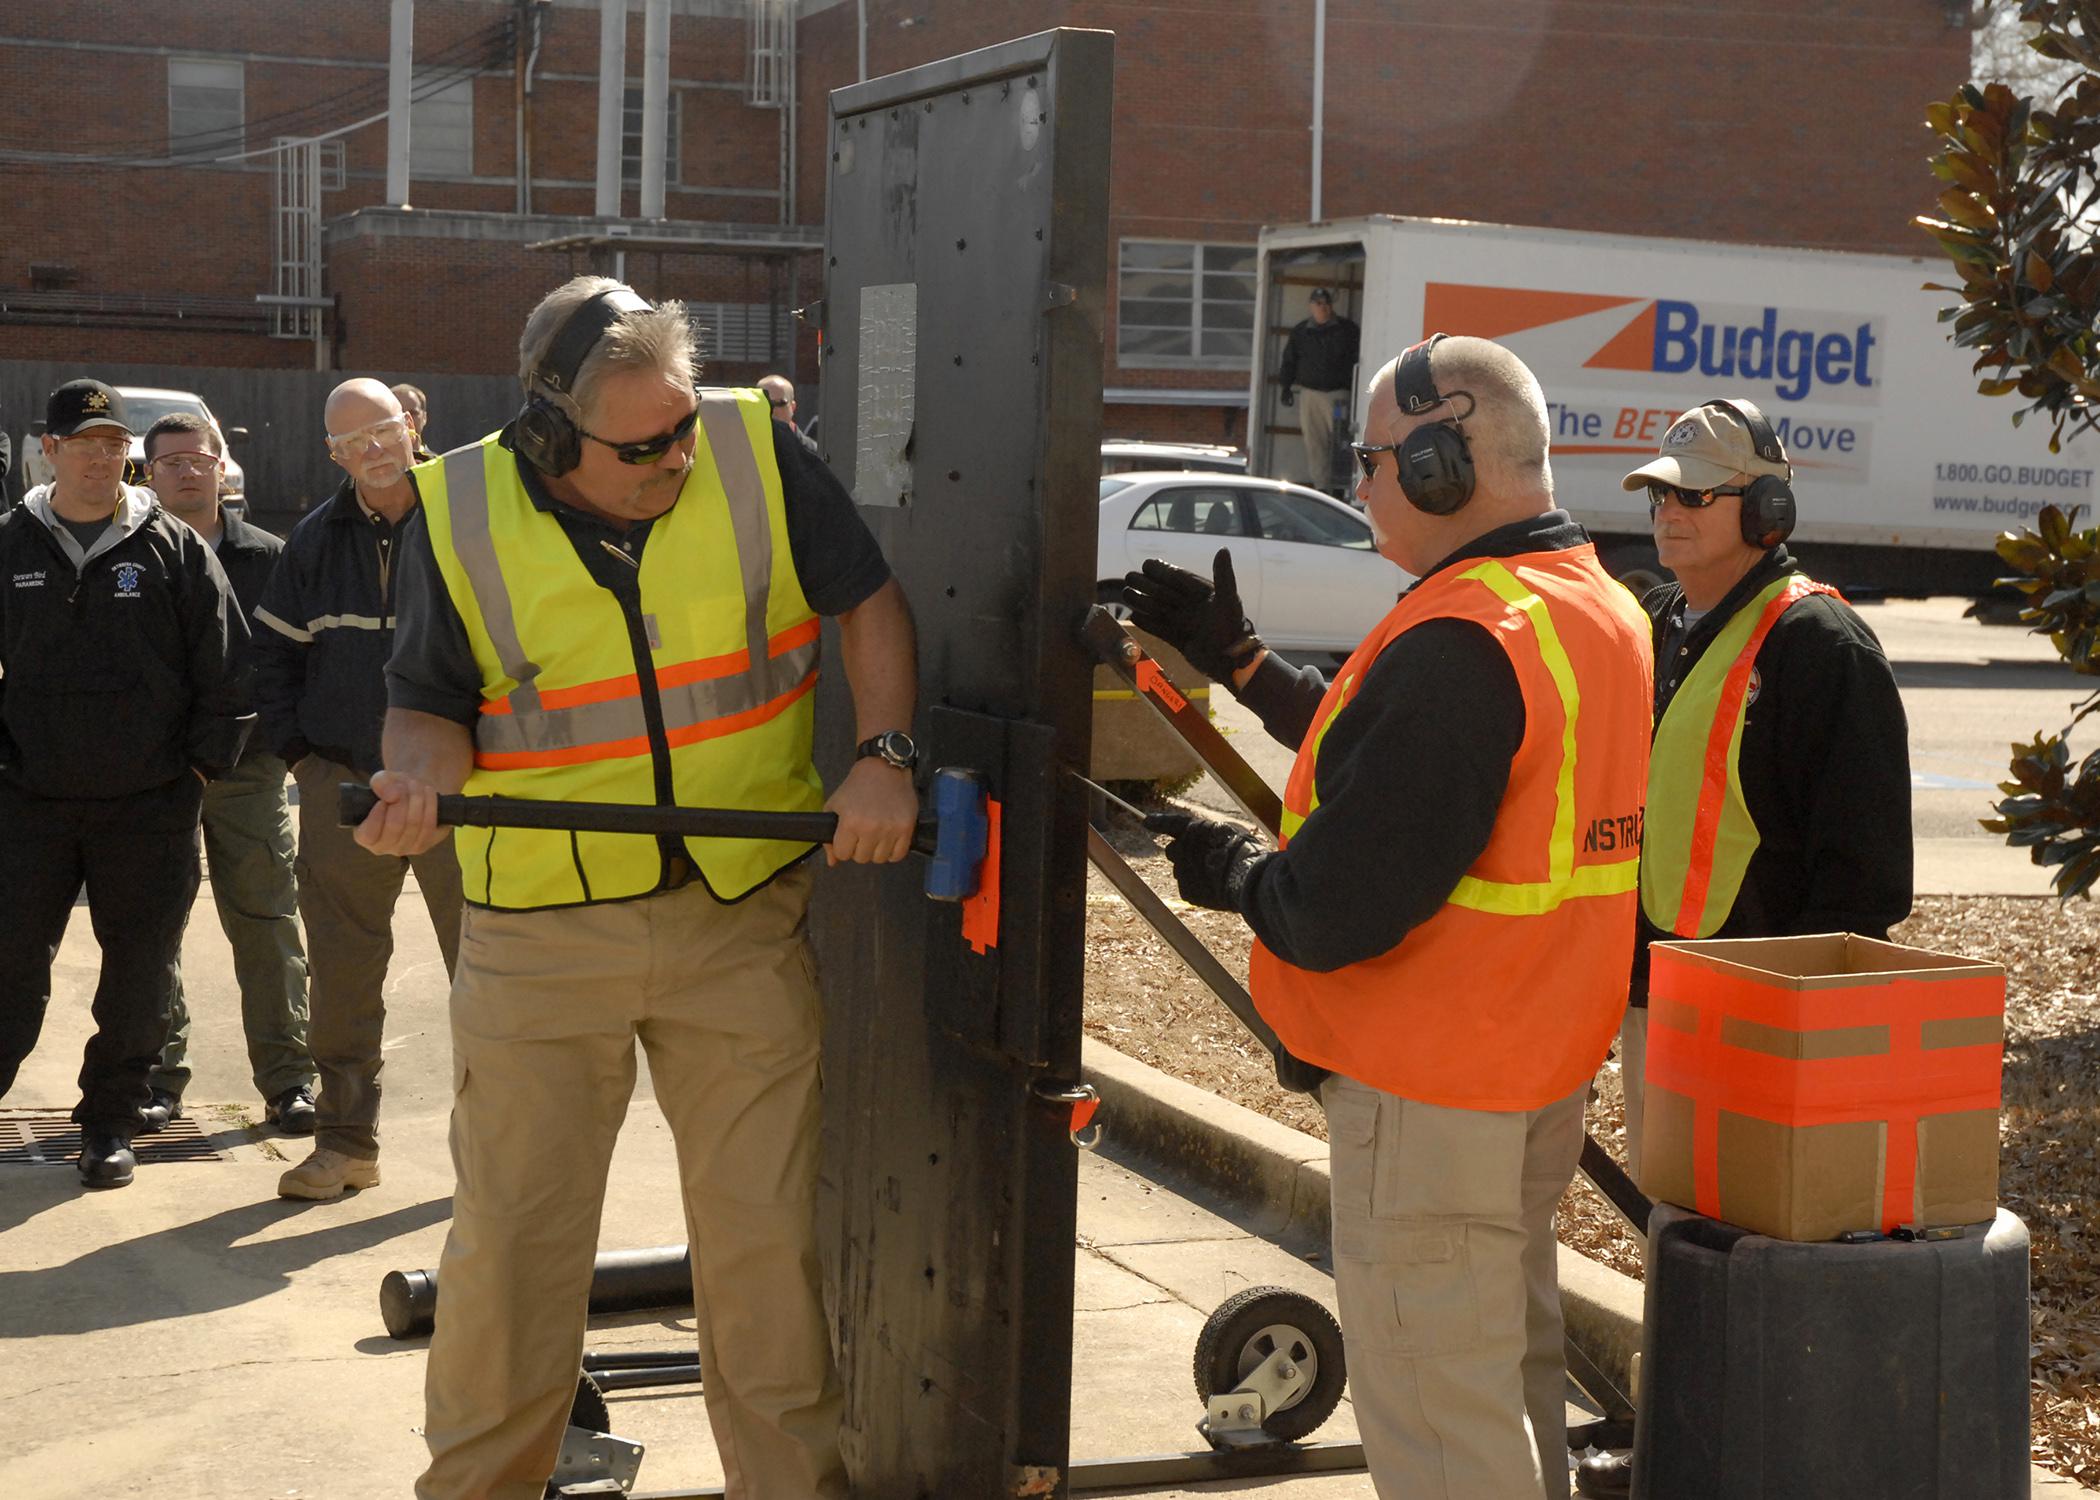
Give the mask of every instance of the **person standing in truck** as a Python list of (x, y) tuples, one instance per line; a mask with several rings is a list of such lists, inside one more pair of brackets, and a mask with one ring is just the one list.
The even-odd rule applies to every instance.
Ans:
[(1334, 312), (1332, 293), (1324, 287), (1313, 290), (1308, 301), (1308, 316), (1291, 329), (1278, 371), (1282, 404), (1296, 407), (1307, 460), (1308, 483), (1325, 491), (1334, 487), (1334, 414), (1337, 403), (1347, 398), (1359, 357), (1360, 335), (1358, 324)]

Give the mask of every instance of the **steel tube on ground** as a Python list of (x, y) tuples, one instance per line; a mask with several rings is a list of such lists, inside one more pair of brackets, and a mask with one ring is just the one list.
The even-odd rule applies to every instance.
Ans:
[[(603, 1252), (597, 1258), (589, 1300), (590, 1314), (691, 1307), (692, 1299), (690, 1258), (685, 1244)], [(381, 1280), (380, 1309), (388, 1335), (399, 1340), (425, 1336), (433, 1330), (438, 1303), (436, 1270), (391, 1271)]]
[(682, 1386), (697, 1386), (703, 1383), (702, 1371), (698, 1361), (685, 1364), (650, 1366), (592, 1372), (591, 1378), (601, 1391), (609, 1394), (630, 1390)]

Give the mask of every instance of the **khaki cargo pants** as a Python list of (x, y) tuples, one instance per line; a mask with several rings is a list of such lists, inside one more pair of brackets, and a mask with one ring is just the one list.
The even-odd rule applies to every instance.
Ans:
[(819, 1143), (821, 1011), (804, 935), (811, 875), (806, 864), (732, 906), (717, 903), (698, 880), (668, 894), (597, 906), (514, 913), (467, 908), (452, 1003), (455, 1094), (451, 1138), (457, 1178), (451, 1227), (440, 1264), (441, 1299), (428, 1363), (426, 1439), (433, 1458), (415, 1491), (422, 1500), (539, 1500), (553, 1466), (575, 1388), (610, 1158), (636, 1077), (635, 1042), (646, 1050), (657, 1101), (675, 1141), (689, 1238), (704, 1398), (732, 1500), (843, 1500), (847, 1490), (839, 1448), (841, 1399), (823, 1307), (814, 1218)]
[(1382, 1500), (1564, 1500), (1568, 1496), (1563, 1338), (1552, 1215), (1580, 1160), (1586, 1087), (1536, 1112), (1500, 1113), (1445, 1108), (1401, 1099), (1336, 1074), (1321, 1090), (1330, 1130), (1334, 1266), (1352, 1400), (1375, 1488)]

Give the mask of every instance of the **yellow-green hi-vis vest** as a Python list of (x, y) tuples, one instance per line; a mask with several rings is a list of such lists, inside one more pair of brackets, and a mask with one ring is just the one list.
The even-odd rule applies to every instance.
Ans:
[[(619, 600), (592, 579), (557, 519), (533, 506), (511, 453), (491, 437), (418, 467), (416, 474), (437, 566), (466, 629), (483, 681), (469, 793), (551, 800), (654, 804), (657, 755), (668, 756), (674, 800), (685, 805), (785, 811), (814, 811), (825, 799), (811, 756), (820, 626), (799, 585), (788, 543), (781, 477), (774, 462), (769, 407), (756, 391), (703, 391), (694, 463), (675, 504), (650, 530), (638, 570), (647, 657), (638, 654)], [(454, 833), (466, 900), (497, 909), (526, 910), (630, 898), (655, 889), (664, 874), (659, 842), (651, 836), (537, 830), (460, 828)], [(691, 838), (684, 845), (708, 888), (725, 901), (743, 897), (809, 850), (803, 842)], [(646, 703), (661, 703), (661, 738), (654, 744)]]
[(1797, 574), (1777, 578), (1733, 614), (1677, 690), (1656, 729), (1649, 766), (1640, 884), (1643, 913), (1655, 927), (1683, 938), (1705, 938), (1718, 931), (1728, 918), (1761, 838), (1740, 786), (1739, 760), (1757, 654), (1767, 635), (1788, 608), (1811, 595), (1837, 591)]

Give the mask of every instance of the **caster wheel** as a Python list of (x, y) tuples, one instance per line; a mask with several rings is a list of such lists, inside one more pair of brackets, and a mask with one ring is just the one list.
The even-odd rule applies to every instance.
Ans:
[(596, 1434), (610, 1431), (609, 1409), (603, 1393), (589, 1374), (580, 1374), (568, 1420), (570, 1425)]
[(1333, 1316), (1316, 1299), (1274, 1286), (1249, 1288), (1236, 1294), (1214, 1310), (1198, 1338), (1194, 1358), (1194, 1380), (1198, 1396), (1207, 1402), (1213, 1395), (1235, 1389), (1246, 1376), (1281, 1348), (1307, 1374), (1311, 1383), (1298, 1397), (1263, 1420), (1263, 1430), (1279, 1440), (1294, 1441), (1307, 1437), (1326, 1421), (1339, 1404), (1347, 1378), (1342, 1332)]

